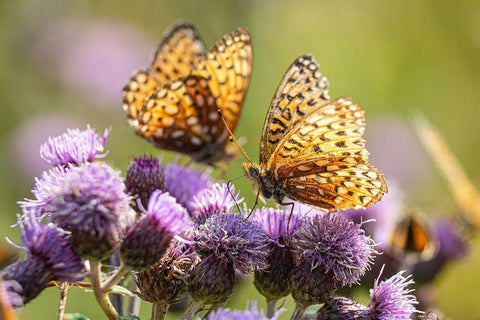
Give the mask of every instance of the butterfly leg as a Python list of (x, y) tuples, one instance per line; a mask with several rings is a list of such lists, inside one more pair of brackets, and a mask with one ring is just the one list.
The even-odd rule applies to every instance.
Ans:
[(248, 215), (244, 220), (245, 221), (249, 219), (252, 214), (258, 203), (259, 198), (260, 194), (260, 189), (258, 189), (256, 197), (254, 204), (251, 209)]
[(290, 241), (290, 224), (293, 213), (295, 207), (295, 203), (294, 202), (290, 202), (288, 203), (279, 203), (279, 205), (285, 206), (290, 205), (291, 207), (291, 208), (287, 224), (287, 236)]

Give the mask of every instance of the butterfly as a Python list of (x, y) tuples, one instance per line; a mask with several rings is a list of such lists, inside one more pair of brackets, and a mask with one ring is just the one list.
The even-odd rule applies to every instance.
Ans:
[(266, 198), (274, 198), (277, 203), (282, 204), (285, 198), (304, 203), (320, 209), (331, 211), (343, 210), (351, 208), (365, 208), (380, 200), (387, 191), (387, 187), (382, 172), (368, 162), (368, 155), (362, 135), (365, 129), (364, 112), (347, 98), (329, 101), (327, 79), (320, 74), (318, 64), (311, 55), (302, 55), (295, 60), (282, 79), (269, 107), (263, 129), (260, 146), (260, 163), (242, 163), (246, 175)]
[(230, 136), (217, 111), (221, 111), (231, 131), (236, 128), (249, 84), (253, 58), (251, 39), (249, 32), (244, 27), (224, 36), (208, 51), (194, 26), (187, 22), (183, 22), (174, 26), (163, 36), (150, 67), (136, 72), (123, 89), (123, 105), (130, 125), (134, 128), (136, 133), (157, 147), (189, 155), (194, 161), (213, 165), (217, 160), (228, 160), (233, 154), (233, 150), (228, 143)]
[(423, 116), (418, 116), (414, 122), (414, 127), (421, 142), (431, 157), (447, 185), (451, 195), (460, 210), (458, 220), (468, 233), (473, 232), (480, 227), (480, 192), (467, 174), (457, 158), (453, 153), (446, 142), (436, 128), (432, 125)]
[(393, 253), (401, 256), (410, 255), (412, 254), (421, 258), (424, 260), (431, 258), (436, 251), (437, 245), (428, 228), (427, 225), (420, 220), (413, 214), (409, 214), (401, 220), (399, 222), (394, 228), (390, 236), (390, 247)]

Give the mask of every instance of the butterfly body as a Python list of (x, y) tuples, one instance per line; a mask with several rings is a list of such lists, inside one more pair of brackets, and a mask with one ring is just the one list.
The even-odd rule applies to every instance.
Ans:
[(260, 146), (260, 164), (244, 163), (243, 167), (247, 176), (266, 198), (274, 198), (276, 202), (282, 204), (285, 198), (300, 202), (329, 211), (343, 210), (351, 208), (365, 208), (381, 199), (387, 189), (382, 173), (368, 162), (368, 154), (362, 136), (365, 128), (364, 121), (364, 112), (347, 98), (342, 98), (330, 101), (328, 95), (328, 81), (318, 71), (318, 65), (311, 55), (303, 55), (296, 59), (287, 71), (278, 88), (267, 113)]
[(250, 35), (246, 29), (241, 28), (224, 36), (211, 48), (207, 50), (194, 27), (186, 21), (168, 30), (162, 40), (150, 67), (141, 70), (134, 74), (123, 90), (124, 106), (129, 123), (138, 135), (146, 139), (156, 147), (189, 155), (193, 161), (212, 165), (218, 160), (227, 161), (233, 157), (233, 149), (228, 145), (229, 135), (217, 111), (221, 110), (225, 120), (232, 131), (236, 128), (249, 84), (253, 58)]

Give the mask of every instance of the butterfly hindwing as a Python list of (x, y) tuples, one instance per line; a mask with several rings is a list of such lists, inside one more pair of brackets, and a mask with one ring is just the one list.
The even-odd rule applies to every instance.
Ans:
[(354, 208), (358, 209), (367, 207), (381, 199), (383, 195), (387, 190), (382, 174), (376, 167), (360, 159), (355, 159), (347, 157), (341, 158), (334, 157), (329, 159), (298, 163), (294, 167), (292, 164), (289, 176), (285, 181), (286, 193), (289, 198), (306, 203), (313, 206), (333, 211)]
[(144, 107), (142, 115), (139, 120), (138, 130), (141, 135), (158, 147), (174, 151), (179, 151), (193, 155), (205, 149), (210, 144), (214, 144), (223, 133), (224, 127), (219, 118), (217, 111), (218, 107), (209, 90), (206, 79), (196, 76), (189, 76), (183, 79), (171, 82), (158, 90), (149, 98)]
[(297, 123), (305, 114), (309, 113), (312, 109), (328, 100), (328, 80), (318, 71), (319, 65), (311, 55), (303, 55), (296, 59), (287, 71), (279, 85), (268, 110), (263, 129), (262, 137), (260, 145), (260, 163), (266, 163), (276, 146), (281, 140), (288, 129)]
[(153, 77), (149, 69), (143, 69), (136, 72), (129, 80), (123, 89), (122, 93), (123, 97), (123, 107), (130, 125), (134, 127), (138, 126), (138, 119), (146, 100), (154, 91), (158, 86), (158, 84)]

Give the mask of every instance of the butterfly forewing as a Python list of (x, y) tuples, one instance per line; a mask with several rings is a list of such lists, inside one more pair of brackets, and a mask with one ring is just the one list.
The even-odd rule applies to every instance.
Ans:
[(163, 37), (154, 56), (151, 68), (154, 77), (160, 85), (164, 85), (170, 81), (182, 77), (187, 76), (195, 67), (207, 51), (203, 41), (201, 40), (198, 32), (194, 26), (188, 22), (182, 22), (175, 25), (168, 30)]
[(269, 108), (264, 125), (260, 147), (260, 163), (266, 163), (275, 149), (276, 145), (281, 141), (285, 133), (302, 118), (306, 114), (329, 99), (328, 92), (328, 80), (318, 71), (319, 65), (311, 55), (303, 55), (296, 59), (289, 68), (279, 85)]
[(250, 34), (246, 29), (241, 28), (231, 33), (226, 35), (217, 42), (200, 62), (193, 74), (208, 79), (208, 86), (231, 130), (235, 130), (243, 104), (249, 84), (253, 60), (253, 54)]

